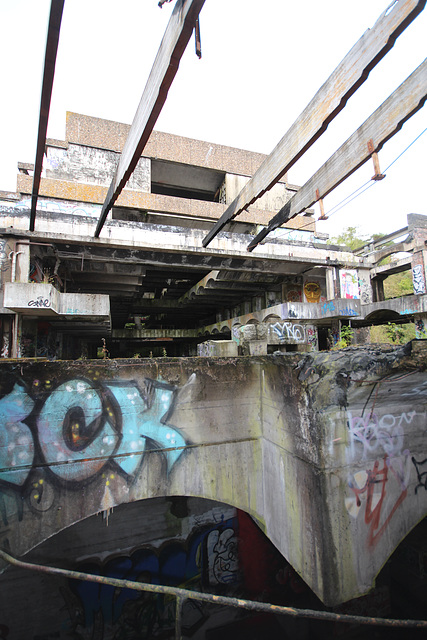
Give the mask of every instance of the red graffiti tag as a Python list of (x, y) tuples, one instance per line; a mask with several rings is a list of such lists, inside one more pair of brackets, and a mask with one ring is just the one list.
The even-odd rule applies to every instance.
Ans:
[[(371, 547), (375, 546), (387, 527), (397, 509), (407, 496), (407, 489), (402, 483), (402, 490), (400, 494), (387, 517), (380, 527), (382, 507), (386, 493), (386, 485), (388, 478), (388, 459), (386, 455), (383, 460), (383, 468), (379, 469), (380, 462), (376, 460), (373, 470), (367, 470), (367, 479), (363, 488), (359, 489), (351, 484), (350, 486), (356, 497), (356, 503), (358, 507), (362, 506), (360, 496), (365, 492), (367, 497), (365, 511), (365, 522), (369, 527), (368, 545)], [(375, 486), (381, 483), (381, 494), (376, 506), (372, 508)]]

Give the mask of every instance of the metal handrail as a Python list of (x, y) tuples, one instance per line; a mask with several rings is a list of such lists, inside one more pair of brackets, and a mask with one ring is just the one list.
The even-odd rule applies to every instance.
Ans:
[(50, 574), (61, 575), (67, 578), (94, 582), (111, 586), (174, 596), (176, 601), (175, 636), (176, 640), (181, 640), (181, 618), (182, 606), (185, 600), (189, 599), (267, 613), (272, 613), (319, 620), (344, 623), (396, 627), (427, 629), (427, 620), (407, 620), (371, 617), (345, 614), (337, 614), (332, 612), (288, 607), (238, 598), (204, 593), (176, 587), (152, 584), (108, 577), (76, 571), (21, 561), (0, 549), (0, 558), (8, 563), (21, 568)]

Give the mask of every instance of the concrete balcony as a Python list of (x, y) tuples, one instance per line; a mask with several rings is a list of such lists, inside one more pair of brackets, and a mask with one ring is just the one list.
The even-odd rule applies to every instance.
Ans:
[(79, 318), (96, 318), (100, 320), (110, 320), (110, 303), (108, 295), (92, 294), (62, 293), (49, 283), (5, 283), (4, 294), (4, 307), (24, 315), (57, 317), (64, 316)]

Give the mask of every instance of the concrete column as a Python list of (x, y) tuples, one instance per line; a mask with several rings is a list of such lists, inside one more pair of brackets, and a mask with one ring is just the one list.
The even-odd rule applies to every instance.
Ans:
[(333, 300), (335, 297), (335, 286), (334, 275), (335, 269), (330, 267), (326, 269), (326, 299), (329, 300)]
[(412, 267), (412, 274), (414, 293), (416, 295), (421, 295), (425, 294), (427, 290), (426, 287), (426, 268), (425, 251), (421, 250), (413, 252), (411, 263)]
[(373, 291), (371, 283), (369, 269), (358, 269), (359, 287), (359, 291), (361, 304), (370, 304), (373, 300)]
[(0, 356), (2, 358), (7, 358), (11, 357), (11, 327), (13, 319), (13, 316), (8, 316), (2, 315), (2, 340)]
[(25, 283), (29, 282), (30, 262), (30, 248), (29, 244), (22, 244), (18, 242), (16, 244), (16, 249), (15, 258), (16, 262), (15, 267), (15, 277), (14, 282), (20, 282)]
[(372, 280), (372, 286), (374, 299), (373, 301), (375, 302), (384, 301), (385, 298), (384, 293), (384, 278), (376, 277)]
[(22, 327), (22, 318), (20, 314), (16, 314), (13, 318), (12, 331), (12, 343), (10, 346), (10, 357), (17, 358), (21, 357), (21, 344), (20, 346)]

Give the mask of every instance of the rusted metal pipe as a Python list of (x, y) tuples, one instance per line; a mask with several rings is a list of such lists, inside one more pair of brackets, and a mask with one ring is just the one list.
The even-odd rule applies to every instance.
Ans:
[(182, 640), (181, 630), (182, 610), (183, 605), (185, 600), (182, 598), (177, 596), (176, 599), (176, 606), (175, 629), (175, 640)]
[(20, 561), (4, 551), (0, 549), (0, 559), (15, 566), (22, 568), (49, 574), (61, 575), (67, 578), (88, 581), (111, 586), (155, 593), (171, 595), (181, 600), (180, 611), (182, 611), (182, 602), (187, 599), (192, 599), (200, 601), (268, 613), (273, 613), (333, 622), (394, 627), (427, 629), (427, 620), (407, 620), (371, 617), (343, 614), (337, 614), (332, 612), (306, 609), (301, 609), (231, 597), (211, 594), (174, 587), (133, 581), (102, 576)]

